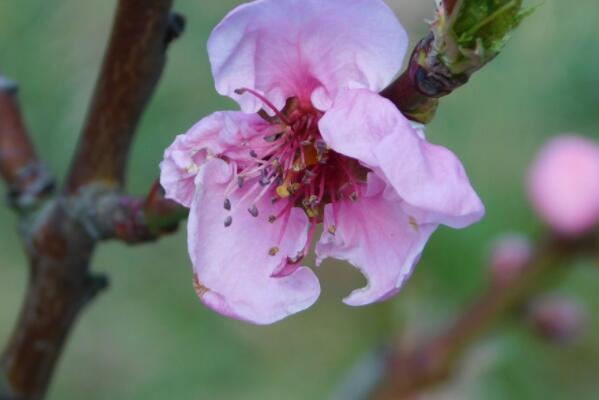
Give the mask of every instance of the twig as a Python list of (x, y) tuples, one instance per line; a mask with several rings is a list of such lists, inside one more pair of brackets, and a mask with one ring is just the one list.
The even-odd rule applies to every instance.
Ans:
[[(36, 400), (44, 397), (65, 342), (79, 313), (107, 284), (107, 278), (90, 273), (90, 262), (95, 247), (100, 240), (118, 238), (132, 242), (156, 238), (162, 232), (149, 224), (153, 211), (167, 206), (155, 198), (151, 201), (122, 202), (121, 192), (129, 149), (137, 122), (155, 87), (164, 65), (167, 44), (179, 34), (183, 27), (183, 18), (169, 14), (172, 0), (120, 0), (107, 53), (89, 114), (69, 176), (65, 190), (34, 213), (24, 214), (21, 220), (21, 232), (30, 262), (30, 278), (24, 304), (12, 336), (0, 360), (0, 400)], [(11, 139), (0, 147), (3, 152), (20, 147), (24, 150), (3, 158), (2, 174), (21, 193), (32, 185), (22, 185), (21, 170), (37, 160), (28, 139), (21, 134), (24, 130), (20, 118), (4, 119)], [(4, 94), (3, 104), (9, 106), (7, 115), (17, 116), (12, 98)], [(118, 230), (119, 222), (132, 222), (133, 229), (124, 233)], [(139, 204), (143, 206), (141, 212), (130, 204)], [(114, 224), (107, 227), (106, 221)]]
[(369, 397), (378, 400), (395, 400), (407, 398), (433, 385), (450, 377), (455, 365), (472, 343), (509, 312), (525, 304), (540, 288), (541, 284), (552, 270), (561, 271), (560, 267), (564, 267), (565, 261), (591, 250), (596, 247), (598, 238), (591, 237), (573, 241), (557, 238), (552, 238), (542, 243), (529, 263), (507, 281), (493, 281), (468, 310), (466, 310), (443, 332), (435, 338), (425, 342), (413, 349), (399, 349), (386, 355), (387, 361), (386, 371), (374, 395)]
[(69, 192), (73, 193), (80, 187), (88, 183), (99, 181), (118, 187), (123, 185), (129, 151), (137, 125), (147, 104), (155, 89), (165, 64), (167, 45), (183, 31), (184, 21), (181, 16), (169, 14), (173, 0), (120, 0), (110, 42), (78, 148), (66, 185)]
[(9, 202), (15, 209), (24, 210), (30, 208), (42, 198), (48, 195), (53, 187), (53, 180), (45, 166), (39, 161), (24, 124), (17, 98), (17, 85), (0, 74), (0, 175), (8, 185), (8, 196)]
[[(501, 0), (486, 3), (470, 0), (443, 0), (439, 4), (435, 21), (432, 24), (430, 33), (419, 42), (412, 54), (406, 71), (395, 81), (384, 90), (381, 94), (393, 102), (408, 118), (421, 123), (428, 123), (433, 119), (439, 104), (439, 99), (451, 93), (466, 83), (475, 72), (479, 70), (496, 57), (505, 43), (511, 31), (517, 27), (527, 13), (522, 10), (522, 0)], [(472, 14), (480, 18), (472, 25)], [(481, 29), (480, 21), (484, 21), (485, 29)]]
[(188, 216), (188, 209), (164, 197), (164, 192), (157, 181), (155, 183), (147, 196), (143, 198), (127, 196), (111, 191), (106, 192), (101, 185), (87, 187), (82, 193), (81, 209), (77, 211), (80, 221), (85, 225), (88, 232), (98, 240), (108, 240), (115, 239), (130, 244), (138, 244), (156, 241), (161, 237), (176, 231), (180, 222)]

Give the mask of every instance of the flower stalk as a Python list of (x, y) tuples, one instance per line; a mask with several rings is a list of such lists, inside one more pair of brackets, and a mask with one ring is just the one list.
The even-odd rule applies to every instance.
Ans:
[(409, 118), (420, 123), (427, 123), (432, 120), (439, 105), (439, 99), (451, 93), (466, 83), (475, 72), (479, 70), (495, 58), (505, 46), (512, 32), (531, 11), (524, 8), (522, 0), (445, 0), (438, 3), (437, 12), (429, 34), (419, 42), (411, 57), (407, 70), (381, 93), (390, 100)]

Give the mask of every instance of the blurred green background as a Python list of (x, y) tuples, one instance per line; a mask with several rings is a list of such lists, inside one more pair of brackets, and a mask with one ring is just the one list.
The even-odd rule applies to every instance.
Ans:
[[(77, 325), (58, 369), (49, 397), (56, 400), (144, 399), (327, 399), (354, 363), (380, 342), (401, 333), (407, 342), (436, 332), (475, 296), (487, 279), (485, 263), (490, 241), (505, 231), (521, 231), (536, 237), (542, 230), (524, 198), (523, 180), (528, 165), (537, 148), (548, 136), (571, 130), (597, 138), (599, 126), (599, 7), (596, 0), (546, 0), (515, 34), (503, 54), (462, 89), (442, 102), (440, 113), (427, 131), (431, 141), (448, 146), (460, 156), (487, 207), (487, 217), (480, 223), (461, 232), (443, 228), (434, 235), (415, 274), (401, 294), (385, 303), (362, 308), (345, 307), (339, 300), (364, 281), (348, 264), (328, 263), (318, 271), (324, 292), (314, 308), (273, 326), (257, 327), (226, 319), (204, 308), (196, 299), (191, 282), (191, 270), (185, 249), (185, 230), (154, 245), (132, 248), (114, 244), (102, 245), (95, 258), (95, 268), (110, 273), (112, 288), (91, 305)], [(34, 140), (48, 163), (59, 177), (64, 174), (81, 126), (109, 32), (115, 0), (0, 0), (0, 70), (22, 84), (21, 99)], [(554, 290), (579, 298), (590, 309), (587, 330), (577, 344), (558, 347), (536, 338), (522, 321), (514, 317), (475, 345), (462, 364), (457, 379), (423, 397), (433, 399), (596, 399), (599, 392), (599, 325), (598, 270), (583, 259), (581, 268), (574, 270)], [(157, 175), (162, 153), (173, 137), (213, 110), (235, 107), (214, 92), (205, 46), (210, 30), (238, 1), (177, 0), (176, 9), (187, 16), (187, 33), (172, 46), (165, 75), (140, 127), (131, 164), (129, 189), (136, 193), (144, 193)], [(19, 308), (27, 276), (26, 263), (17, 238), (15, 216), (0, 207), (0, 342), (7, 340)], [(428, 30), (424, 20), (432, 16), (433, 0), (388, 0), (415, 42)]]

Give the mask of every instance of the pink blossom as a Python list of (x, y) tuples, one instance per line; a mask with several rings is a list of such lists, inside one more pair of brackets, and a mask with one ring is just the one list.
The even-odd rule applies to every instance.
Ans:
[(525, 235), (514, 233), (509, 233), (497, 238), (493, 244), (490, 254), (490, 273), (494, 283), (501, 285), (509, 282), (517, 277), (532, 259), (533, 255), (533, 247), (529, 238)]
[(535, 209), (545, 222), (557, 232), (569, 236), (582, 234), (599, 222), (599, 144), (584, 137), (573, 135), (563, 135), (552, 140), (544, 146), (531, 168), (528, 181), (529, 196)]
[(447, 149), (428, 143), (392, 103), (376, 94), (388, 84), (401, 66), (408, 42), (406, 33), (389, 8), (380, 0), (260, 0), (237, 7), (215, 28), (207, 44), (217, 91), (238, 101), (244, 112), (220, 112), (203, 119), (167, 149), (160, 179), (169, 197), (191, 208), (188, 226), (188, 246), (194, 269), (196, 290), (202, 302), (224, 315), (259, 324), (269, 324), (313, 305), (320, 293), (319, 281), (312, 270), (302, 265), (321, 224), (323, 232), (315, 247), (319, 265), (327, 257), (350, 261), (368, 278), (368, 285), (353, 292), (344, 302), (351, 305), (363, 305), (387, 299), (397, 293), (417, 262), (426, 243), (439, 224), (462, 228), (480, 219), (485, 211), (456, 156)]

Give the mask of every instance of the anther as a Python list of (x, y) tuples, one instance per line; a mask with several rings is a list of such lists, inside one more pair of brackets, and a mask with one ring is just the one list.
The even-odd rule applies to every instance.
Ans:
[(264, 139), (267, 143), (271, 143), (275, 142), (280, 139), (283, 135), (283, 133), (281, 132), (279, 133), (278, 133), (270, 135), (264, 137)]
[(233, 221), (231, 216), (230, 216), (226, 217), (226, 218), (224, 222), (224, 226), (227, 228), (230, 227)]
[(268, 218), (269, 223), (273, 223), (276, 222), (277, 218), (275, 215), (270, 215)]
[(271, 256), (275, 256), (279, 252), (279, 248), (277, 247), (272, 247), (269, 251), (269, 255)]
[(244, 183), (244, 178), (240, 176), (240, 177), (237, 178), (237, 183), (239, 188), (241, 189), (243, 187)]
[(337, 229), (336, 225), (332, 224), (334, 225), (329, 226), (328, 231), (331, 235), (335, 235), (337, 230)]
[(358, 198), (358, 194), (356, 192), (352, 192), (349, 197), (352, 201), (356, 202)]
[(255, 150), (250, 150), (249, 155), (253, 158), (258, 158), (258, 155)]
[(228, 211), (231, 211), (232, 207), (230, 199), (229, 200), (228, 198), (224, 200), (224, 209)]
[(304, 252), (303, 251), (299, 251), (296, 256), (292, 258), (290, 257), (287, 258), (288, 262), (292, 264), (296, 264), (300, 262), (305, 256)]
[(258, 217), (259, 213), (258, 209), (257, 209), (256, 205), (254, 205), (248, 209), (248, 212), (254, 217)]

